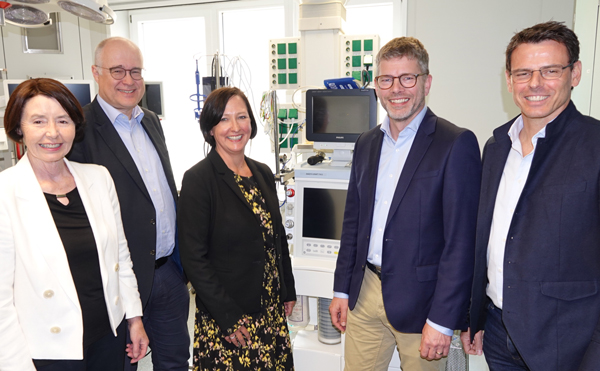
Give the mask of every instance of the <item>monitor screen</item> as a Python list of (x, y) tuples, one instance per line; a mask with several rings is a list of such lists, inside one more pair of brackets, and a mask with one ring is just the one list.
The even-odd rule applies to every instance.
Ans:
[(145, 92), (139, 104), (140, 106), (156, 113), (160, 118), (164, 118), (164, 114), (163, 91), (162, 82), (155, 82), (145, 81)]
[(360, 134), (376, 126), (377, 122), (377, 105), (374, 89), (345, 89), (341, 90), (327, 89), (311, 89), (306, 92), (307, 124), (306, 136), (308, 140), (318, 142), (329, 142), (354, 143)]
[(341, 189), (334, 189), (312, 188), (304, 188), (302, 226), (302, 237), (336, 240), (340, 240), (341, 238), (347, 190)]
[[(56, 80), (62, 83), (71, 91), (82, 107), (92, 102), (95, 95), (93, 88), (94, 88), (94, 80)], [(8, 93), (9, 97), (20, 83), (25, 80), (5, 80), (5, 93)]]

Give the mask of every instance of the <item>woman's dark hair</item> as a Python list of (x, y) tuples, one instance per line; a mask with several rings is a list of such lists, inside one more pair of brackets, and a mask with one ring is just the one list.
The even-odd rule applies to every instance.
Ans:
[(255, 137), (257, 133), (257, 124), (255, 119), (249, 102), (246, 96), (240, 89), (233, 87), (225, 87), (213, 91), (204, 102), (200, 118), (200, 128), (206, 142), (209, 143), (211, 147), (214, 147), (216, 143), (213, 135), (209, 134), (212, 128), (219, 124), (229, 100), (234, 96), (238, 96), (245, 102), (251, 122), (251, 139)]
[(47, 78), (37, 78), (27, 80), (18, 85), (10, 96), (5, 112), (4, 119), (4, 126), (7, 136), (14, 141), (22, 144), (23, 136), (21, 129), (21, 123), (24, 107), (31, 98), (40, 95), (55, 99), (63, 108), (75, 124), (76, 132), (74, 141), (79, 141), (83, 139), (84, 131), (84, 115), (81, 106), (73, 94), (61, 83), (55, 80)]

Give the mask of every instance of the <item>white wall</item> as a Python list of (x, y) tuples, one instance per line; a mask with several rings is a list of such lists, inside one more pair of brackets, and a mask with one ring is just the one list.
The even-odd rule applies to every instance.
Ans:
[[(430, 66), (433, 82), (428, 104), (438, 114), (461, 126), (469, 128), (476, 133), (482, 146), (495, 128), (516, 115), (518, 111), (506, 89), (504, 78), (504, 50), (510, 38), (515, 32), (534, 24), (552, 19), (565, 22), (569, 27), (573, 26), (575, 0), (508, 0), (495, 2), (476, 0), (408, 0), (408, 17), (407, 34), (421, 39), (430, 54)], [(108, 27), (79, 19), (80, 29), (79, 41), (80, 58), (69, 59), (65, 57), (47, 58), (45, 63), (39, 62), (39, 57), (23, 54), (21, 50), (16, 31), (9, 26), (2, 27), (5, 51), (3, 55), (12, 55), (7, 61), (9, 78), (23, 78), (21, 71), (30, 71), (48, 74), (63, 74), (61, 67), (67, 62), (74, 65), (74, 74), (86, 78), (91, 78), (90, 67), (93, 61), (93, 51), (98, 42), (111, 33)], [(122, 17), (117, 20), (117, 28), (127, 29), (129, 21), (127, 12), (119, 12)], [(19, 62), (12, 65), (8, 63), (11, 59)], [(20, 72), (11, 74), (11, 70)]]
[(421, 40), (430, 54), (430, 69), (433, 79), (428, 105), (436, 114), (449, 120), (457, 125), (473, 130), (477, 136), (482, 147), (491, 135), (492, 130), (517, 115), (519, 112), (506, 88), (504, 73), (504, 54), (506, 46), (514, 33), (538, 23), (550, 20), (564, 21), (568, 27), (572, 27), (575, 4), (575, 0), (510, 0), (498, 1), (462, 0), (447, 1), (441, 0), (408, 0), (408, 34)]

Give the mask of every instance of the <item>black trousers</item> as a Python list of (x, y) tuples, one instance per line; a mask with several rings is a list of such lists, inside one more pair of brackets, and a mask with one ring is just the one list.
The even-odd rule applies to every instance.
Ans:
[(117, 337), (111, 332), (105, 336), (84, 349), (83, 360), (33, 360), (35, 366), (38, 371), (105, 371), (109, 370), (113, 371), (122, 371), (124, 366), (127, 330), (127, 321), (124, 319), (117, 329)]

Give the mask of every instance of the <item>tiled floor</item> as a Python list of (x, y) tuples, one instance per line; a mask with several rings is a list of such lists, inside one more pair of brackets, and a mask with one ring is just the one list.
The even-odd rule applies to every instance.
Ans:
[[(188, 327), (190, 334), (190, 339), (193, 339), (194, 315), (195, 317), (195, 295), (190, 294), (190, 310), (188, 320)], [(150, 355), (140, 361), (138, 367), (138, 371), (152, 371), (153, 369)], [(192, 353), (192, 341), (190, 341), (190, 356)], [(190, 365), (192, 364), (190, 357)], [(190, 370), (192, 369), (190, 366)]]

